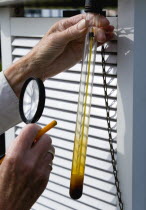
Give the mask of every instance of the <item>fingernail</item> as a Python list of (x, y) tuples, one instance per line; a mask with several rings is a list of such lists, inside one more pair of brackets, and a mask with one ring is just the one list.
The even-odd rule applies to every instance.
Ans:
[(86, 28), (86, 23), (85, 19), (83, 19), (78, 23), (77, 28), (80, 30), (84, 30), (82, 29)]
[(99, 29), (98, 28), (97, 34), (97, 38), (98, 42), (102, 42), (106, 41), (106, 37), (103, 30)]

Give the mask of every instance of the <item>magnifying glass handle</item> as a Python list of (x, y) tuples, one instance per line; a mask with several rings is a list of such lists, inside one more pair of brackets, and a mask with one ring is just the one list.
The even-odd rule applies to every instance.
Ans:
[(52, 128), (56, 126), (57, 125), (57, 121), (53, 120), (52, 122), (47, 125), (43, 128), (39, 130), (37, 135), (35, 139), (35, 141), (38, 141), (43, 134), (44, 134)]

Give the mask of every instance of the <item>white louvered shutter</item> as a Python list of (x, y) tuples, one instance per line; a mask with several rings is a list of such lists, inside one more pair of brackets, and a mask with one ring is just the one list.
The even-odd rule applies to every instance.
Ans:
[[(43, 114), (38, 123), (39, 125), (44, 126), (54, 119), (58, 121), (58, 125), (48, 133), (52, 137), (53, 143), (56, 149), (56, 154), (53, 163), (53, 168), (47, 188), (31, 209), (40, 210), (50, 209), (61, 210), (69, 210), (73, 209), (80, 210), (92, 210), (96, 209), (107, 210), (117, 210), (116, 190), (114, 183), (114, 177), (112, 172), (111, 157), (109, 149), (107, 125), (102, 73), (101, 58), (101, 46), (97, 50), (96, 64), (94, 80), (91, 114), (89, 134), (87, 154), (84, 187), (84, 192), (82, 198), (77, 201), (72, 200), (69, 196), (69, 190), (71, 167), (73, 144), (75, 127), (77, 106), (81, 67), (81, 63), (79, 63), (67, 71), (45, 81), (46, 93), (46, 104)], [(12, 57), (14, 62), (29, 52), (33, 46), (37, 44), (44, 32), (48, 30), (48, 25), (50, 26), (59, 19), (52, 18), (54, 19), (45, 18), (41, 19), (37, 18), (30, 18), (29, 21), (25, 18), (12, 18), (11, 24), (12, 36)], [(114, 40), (106, 44), (106, 71), (108, 74), (107, 80), (108, 84), (109, 103), (111, 106), (110, 116), (111, 116), (112, 133), (114, 140), (114, 148), (116, 149), (117, 145), (116, 138), (117, 133), (116, 128), (116, 123), (117, 117), (116, 112), (117, 106), (116, 102), (117, 92), (117, 41)], [(17, 136), (24, 124), (23, 122), (15, 127)], [(117, 22), (117, 17), (109, 18), (116, 28)], [(34, 28), (39, 25), (39, 30)], [(25, 28), (27, 24), (29, 28)], [(38, 34), (40, 30), (42, 34)], [(31, 32), (32, 28), (35, 31)]]

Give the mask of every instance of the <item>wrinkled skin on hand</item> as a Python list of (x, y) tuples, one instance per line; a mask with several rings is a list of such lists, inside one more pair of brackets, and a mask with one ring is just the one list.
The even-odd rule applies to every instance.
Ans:
[(94, 18), (89, 21), (85, 21), (85, 15), (78, 15), (67, 19), (64, 19), (58, 22), (47, 32), (43, 38), (34, 48), (29, 55), (32, 59), (32, 67), (36, 72), (37, 76), (44, 80), (49, 77), (51, 77), (69, 68), (74, 65), (81, 60), (83, 52), (84, 46), (85, 36), (87, 32), (89, 26), (94, 26), (97, 31), (97, 40), (99, 44), (104, 43), (111, 39), (112, 40), (114, 27), (110, 25), (108, 20), (105, 17), (97, 15), (97, 23)]
[(52, 155), (47, 152), (51, 149), (54, 153), (54, 148), (52, 145), (52, 141), (48, 135), (43, 135), (37, 143), (32, 147), (32, 144), (38, 131), (40, 127), (34, 124), (30, 124), (25, 127), (21, 132), (19, 136), (14, 140), (12, 145), (9, 150), (3, 162), (0, 167), (0, 210), (29, 210), (34, 203), (38, 198), (44, 190), (48, 182), (51, 169), (49, 165), (52, 161)]
[(112, 39), (113, 35), (114, 27), (110, 25), (109, 21), (105, 17), (96, 15), (97, 18), (91, 18), (90, 21), (85, 20), (85, 15), (81, 14), (80, 15), (74, 16), (70, 18), (60, 20), (52, 26), (40, 41), (28, 54), (20, 59), (15, 63), (8, 68), (4, 73), (10, 85), (14, 91), (17, 96), (19, 97), (21, 89), (26, 79), (30, 77), (36, 77), (44, 80), (57, 74), (68, 69), (74, 65), (82, 59), (83, 54), (85, 37), (88, 30), (91, 25), (95, 29), (97, 33), (96, 38), (98, 42), (98, 46)]

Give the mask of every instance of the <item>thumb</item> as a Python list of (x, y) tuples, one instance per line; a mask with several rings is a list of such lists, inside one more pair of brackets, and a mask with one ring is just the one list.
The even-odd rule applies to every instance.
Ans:
[(23, 154), (26, 150), (30, 149), (35, 138), (38, 132), (41, 128), (41, 127), (35, 124), (29, 124), (25, 126), (20, 133), (19, 136), (18, 135), (9, 149), (7, 153), (7, 156), (10, 155), (14, 157), (18, 154)]
[(84, 35), (87, 30), (88, 26), (87, 21), (84, 19), (83, 19), (76, 24), (72, 26), (61, 32), (63, 34), (59, 34), (61, 35), (63, 40), (67, 43), (76, 39), (80, 38)]

